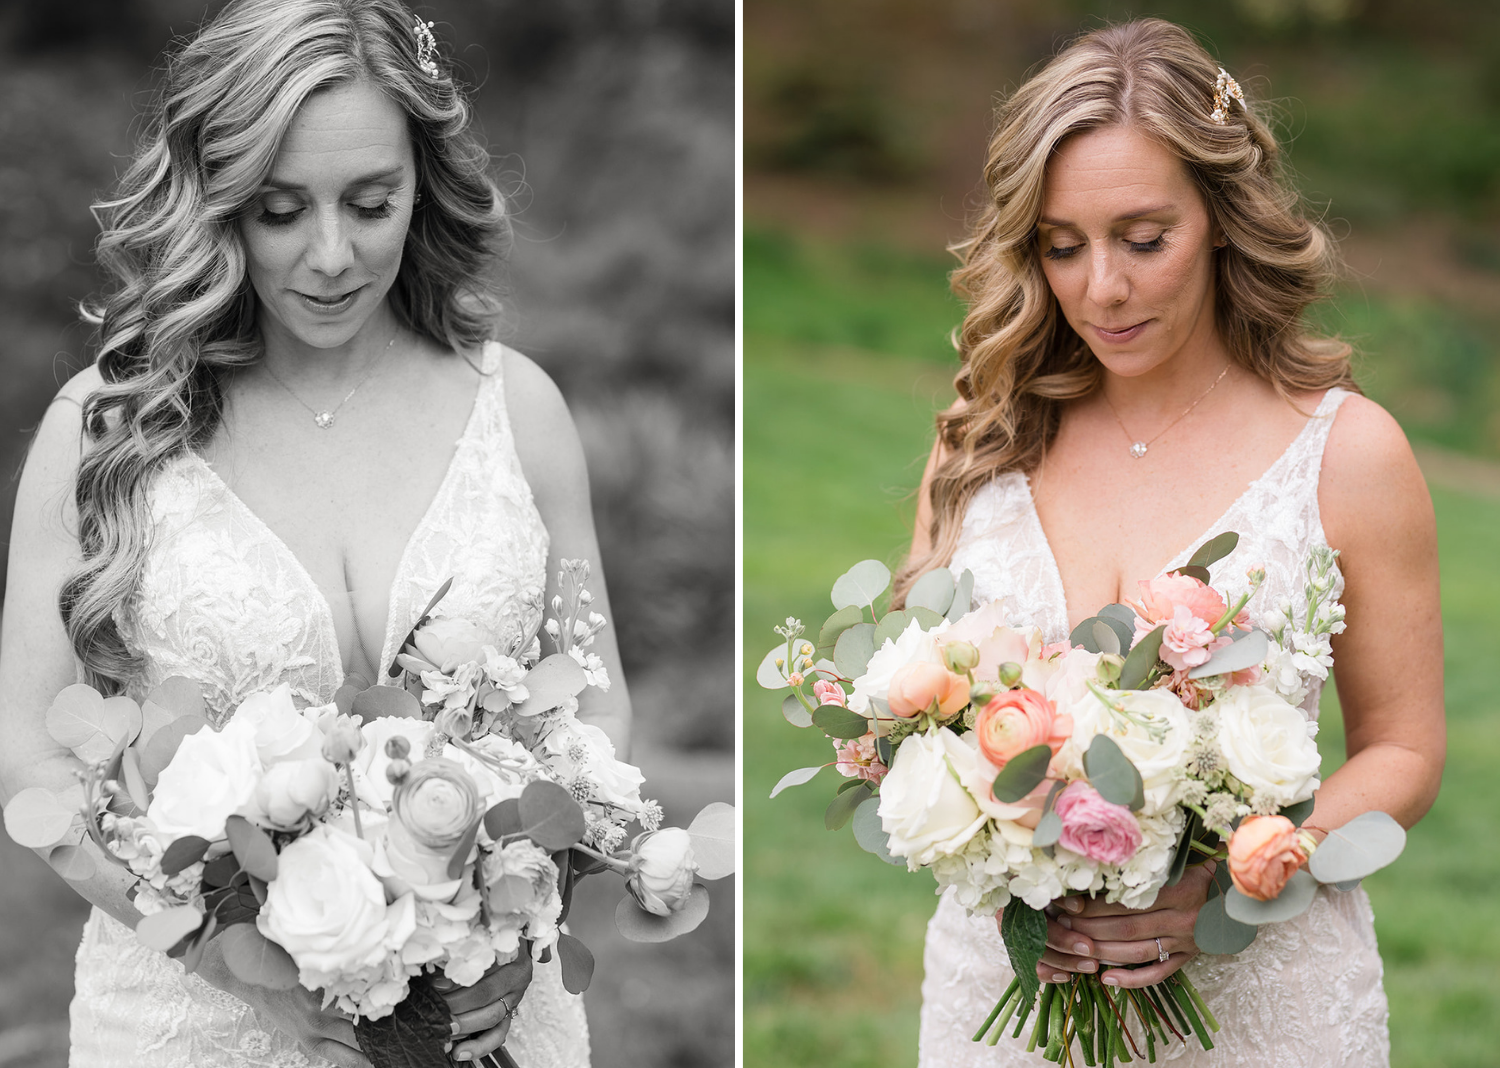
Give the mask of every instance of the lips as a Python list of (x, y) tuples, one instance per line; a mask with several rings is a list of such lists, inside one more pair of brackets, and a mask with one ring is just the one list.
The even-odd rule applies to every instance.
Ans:
[(1114, 329), (1110, 329), (1097, 324), (1093, 324), (1093, 329), (1100, 339), (1108, 343), (1124, 343), (1135, 339), (1152, 320), (1146, 320), (1135, 324)]
[(351, 306), (358, 294), (364, 287), (362, 286), (341, 294), (329, 296), (322, 296), (295, 291), (309, 309), (320, 314), (333, 314), (341, 312)]

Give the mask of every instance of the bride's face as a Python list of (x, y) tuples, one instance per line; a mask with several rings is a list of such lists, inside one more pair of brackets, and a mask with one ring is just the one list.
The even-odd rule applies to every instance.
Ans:
[(382, 304), (399, 268), (414, 201), (415, 167), (405, 114), (390, 98), (366, 82), (356, 82), (316, 92), (300, 108), (282, 142), (270, 176), (241, 223), (249, 277), (260, 302), (262, 331), (285, 334), (310, 347), (329, 348), (348, 343)]
[(1131, 378), (1206, 350), (1214, 341), (1214, 247), (1216, 240), (1204, 201), (1180, 159), (1149, 138), (1129, 127), (1109, 127), (1084, 132), (1065, 140), (1048, 163), (1039, 231), (1039, 250), (1044, 273), (1066, 319), (1108, 370)]

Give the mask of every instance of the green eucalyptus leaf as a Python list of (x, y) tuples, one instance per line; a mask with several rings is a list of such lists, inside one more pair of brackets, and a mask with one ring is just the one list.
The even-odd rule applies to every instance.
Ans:
[(202, 859), (208, 850), (210, 843), (200, 836), (187, 835), (173, 841), (163, 852), (160, 864), (162, 872), (169, 876), (175, 875)]
[(1008, 761), (993, 782), (992, 791), (995, 799), (1002, 803), (1013, 803), (1029, 795), (1045, 777), (1052, 755), (1050, 747), (1044, 744), (1024, 750)]
[(944, 616), (932, 610), (920, 606), (914, 607), (909, 607), (905, 610), (908, 617), (916, 619), (924, 630), (930, 630), (946, 621)]
[(1095, 623), (1099, 622), (1098, 617), (1089, 617), (1078, 624), (1071, 632), (1069, 636), (1069, 644), (1075, 647), (1081, 647), (1086, 651), (1092, 653), (1099, 653), (1103, 651), (1095, 638), (1093, 628)]
[(957, 579), (956, 588), (953, 600), (946, 614), (947, 619), (951, 622), (956, 622), (971, 611), (972, 607), (974, 577), (970, 569), (965, 569)]
[(1136, 617), (1135, 611), (1127, 605), (1116, 603), (1112, 603), (1100, 609), (1096, 615), (1101, 618), (1112, 620), (1122, 623), (1133, 631)]
[(820, 765), (797, 769), (788, 773), (781, 778), (770, 793), (769, 797), (774, 798), (785, 789), (808, 782), (827, 765)]
[(275, 880), (278, 870), (278, 857), (271, 838), (263, 831), (241, 816), (232, 815), (226, 820), (225, 833), (234, 854), (246, 872), (269, 883)]
[(92, 855), (79, 845), (65, 843), (55, 847), (48, 852), (47, 859), (49, 865), (65, 879), (71, 881), (84, 881), (92, 878), (98, 869)]
[(1201, 817), (1195, 812), (1189, 811), (1186, 823), (1178, 841), (1166, 883), (1167, 886), (1175, 886), (1181, 879), (1193, 852), (1191, 844), (1197, 834), (1203, 829)]
[(1330, 884), (1326, 884), (1332, 886), (1337, 890), (1344, 892), (1349, 892), (1357, 888), (1363, 880), (1355, 879)]
[(860, 623), (849, 628), (837, 639), (834, 652), (834, 663), (839, 673), (845, 678), (854, 679), (864, 674), (868, 664), (876, 649), (874, 638), (876, 627), (871, 623)]
[(825, 704), (816, 709), (812, 716), (812, 722), (831, 737), (842, 739), (850, 739), (862, 737), (870, 731), (871, 722), (859, 714), (839, 705)]
[(1194, 929), (1194, 941), (1201, 952), (1211, 954), (1237, 954), (1247, 948), (1255, 939), (1258, 933), (1258, 927), (1233, 919), (1225, 912), (1225, 897), (1221, 894), (1211, 898), (1199, 910)]
[(1217, 535), (1202, 544), (1189, 560), (1189, 565), (1206, 568), (1233, 552), (1239, 542), (1239, 535), (1231, 530)]
[(906, 859), (892, 856), (888, 849), (888, 836), (884, 830), (878, 811), (880, 800), (878, 796), (871, 796), (864, 799), (855, 811), (851, 821), (853, 831), (856, 841), (864, 850), (873, 854), (886, 863), (905, 867)]
[(858, 788), (836, 795), (825, 811), (825, 827), (829, 830), (838, 830), (848, 823), (854, 812), (870, 795), (870, 789), (867, 782), (860, 782)]
[(834, 583), (831, 593), (831, 600), (836, 610), (851, 606), (868, 607), (888, 588), (891, 578), (890, 570), (878, 560), (868, 559), (853, 566)]
[(557, 947), (560, 964), (562, 986), (573, 995), (580, 994), (587, 990), (590, 984), (595, 965), (595, 960), (591, 952), (583, 942), (570, 934), (562, 933), (558, 937)]
[(1091, 624), (1090, 633), (1094, 643), (1099, 652), (1116, 656), (1121, 655), (1121, 644), (1119, 636), (1109, 622), (1099, 617), (1094, 617)]
[(1296, 826), (1300, 827), (1311, 814), (1315, 805), (1316, 792), (1312, 797), (1285, 807), (1281, 809), (1279, 814), (1287, 818)]
[(687, 828), (693, 847), (699, 878), (717, 880), (733, 874), (736, 868), (736, 831), (738, 822), (735, 807), (725, 802), (710, 802), (699, 811)]
[(1404, 849), (1407, 833), (1390, 815), (1380, 811), (1370, 811), (1361, 814), (1337, 829), (1332, 830), (1313, 854), (1307, 869), (1320, 883), (1341, 883), (1364, 878), (1394, 861)]
[(1084, 756), (1085, 770), (1090, 784), (1106, 801), (1138, 811), (1144, 805), (1144, 786), (1139, 772), (1113, 739), (1103, 734), (1094, 736)]
[(4, 822), (6, 831), (17, 844), (36, 849), (47, 848), (56, 845), (66, 839), (80, 811), (68, 805), (53, 791), (44, 787), (29, 787), (18, 792), (4, 808)]
[(1048, 810), (1041, 816), (1035, 829), (1033, 838), (1032, 845), (1039, 848), (1054, 845), (1058, 840), (1063, 827), (1061, 819), (1055, 810)]
[(908, 613), (898, 610), (887, 613), (880, 621), (876, 627), (873, 636), (873, 643), (875, 651), (881, 649), (885, 642), (897, 640), (913, 618)]
[(1119, 688), (1126, 690), (1139, 689), (1145, 682), (1150, 672), (1160, 660), (1160, 649), (1164, 634), (1165, 626), (1159, 626), (1142, 638), (1132, 647), (1123, 664), (1119, 681)]
[(812, 725), (813, 721), (811, 715), (796, 694), (787, 694), (782, 703), (782, 713), (785, 719), (795, 727), (807, 727)]
[(836, 794), (842, 794), (863, 785), (865, 780), (857, 779), (848, 779), (840, 784), (836, 791)]
[(640, 943), (654, 943), (665, 942), (696, 929), (706, 917), (709, 911), (710, 897), (707, 888), (698, 883), (691, 888), (688, 900), (682, 909), (664, 917), (646, 912), (629, 893), (621, 899), (616, 909), (615, 918), (617, 928), (626, 939)]
[(907, 609), (918, 607), (927, 608), (941, 615), (947, 612), (953, 603), (956, 585), (952, 572), (947, 567), (940, 567), (927, 572), (917, 579), (907, 594), (905, 602)]
[(877, 737), (876, 744), (877, 755), (881, 763), (889, 767), (892, 763), (894, 752), (889, 738), (885, 737)]
[[(786, 677), (792, 670), (788, 665), (788, 642), (781, 641), (764, 655), (756, 671), (756, 680), (759, 685), (768, 689), (784, 689), (790, 685)], [(777, 659), (782, 662), (780, 666), (776, 664)]]
[(1197, 565), (1189, 564), (1176, 569), (1173, 573), (1195, 578), (1206, 585), (1210, 582), (1211, 575), (1207, 568)]
[(164, 952), (170, 950), (186, 937), (199, 929), (204, 921), (204, 914), (193, 906), (185, 905), (170, 908), (145, 917), (137, 924), (135, 929), (140, 942), (149, 948)]
[(527, 784), (520, 795), (518, 811), (522, 825), (522, 832), (534, 842), (549, 852), (570, 848), (583, 838), (586, 828), (584, 813), (567, 789), (558, 784), (544, 780), (538, 780)]
[(1257, 925), (1288, 920), (1301, 915), (1310, 907), (1318, 887), (1318, 881), (1305, 871), (1297, 871), (1290, 878), (1277, 897), (1269, 901), (1261, 901), (1246, 895), (1233, 886), (1223, 896), (1226, 914), (1238, 922)]
[(1269, 649), (1269, 642), (1265, 633), (1258, 629), (1237, 632), (1231, 644), (1215, 653), (1208, 661), (1189, 671), (1189, 679), (1200, 679), (1247, 669), (1264, 663)]
[(840, 635), (850, 627), (862, 621), (864, 616), (860, 607), (851, 605), (840, 609), (829, 616), (820, 629), (816, 645), (818, 650), (827, 650), (832, 648)]

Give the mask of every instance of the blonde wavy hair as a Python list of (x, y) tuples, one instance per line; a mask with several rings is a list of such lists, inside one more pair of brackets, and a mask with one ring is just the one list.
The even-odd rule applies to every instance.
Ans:
[(89, 683), (113, 692), (141, 666), (118, 632), (117, 619), (137, 589), (152, 530), (149, 491), (153, 476), (169, 459), (210, 439), (223, 417), (222, 375), (261, 358), (254, 294), (239, 226), (271, 171), (280, 143), (304, 100), (317, 91), (363, 79), (390, 96), (407, 115), (420, 197), (389, 299), (403, 327), (464, 353), (491, 336), (499, 306), (490, 267), (510, 233), (505, 201), (489, 175), (489, 154), (470, 132), (470, 105), (446, 68), (434, 78), (418, 66), (415, 15), (399, 0), (235, 0), (169, 58), (138, 153), (111, 198), (93, 207), (102, 229), (96, 256), (113, 282), (102, 301), (83, 307), (84, 319), (96, 326), (97, 366), (105, 383), (84, 402), (85, 451), (74, 487), (83, 564), (63, 585), (58, 604)]
[(1181, 159), (1207, 206), (1210, 220), (1229, 241), (1215, 253), (1216, 326), (1234, 361), (1287, 395), (1337, 386), (1354, 389), (1347, 343), (1309, 333), (1303, 314), (1335, 279), (1340, 265), (1332, 238), (1320, 222), (1306, 216), (1283, 171), (1278, 145), (1264, 118), (1251, 107), (1232, 105), (1223, 126), (1210, 120), (1219, 65), (1185, 29), (1158, 19), (1143, 19), (1090, 32), (1071, 43), (1000, 106), (983, 176), (988, 195), (965, 241), (952, 248), (961, 261), (950, 282), (968, 309), (954, 340), (963, 363), (954, 380), (959, 399), (936, 417), (940, 457), (930, 480), (930, 550), (906, 559), (894, 583), (897, 605), (918, 576), (949, 561), (958, 544), (963, 516), (976, 491), (1003, 471), (1034, 471), (1058, 429), (1063, 404), (1091, 395), (1102, 384), (1103, 368), (1063, 317), (1042, 271), (1037, 233), (1047, 164), (1065, 138), (1098, 127), (1129, 126), (1154, 139)]

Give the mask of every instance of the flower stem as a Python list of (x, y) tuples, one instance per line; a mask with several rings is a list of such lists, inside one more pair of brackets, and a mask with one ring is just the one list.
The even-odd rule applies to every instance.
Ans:
[(357, 838), (363, 839), (362, 823), (359, 811), (359, 805), (352, 770), (352, 765), (345, 763), (344, 768), (349, 788), (350, 802)]

